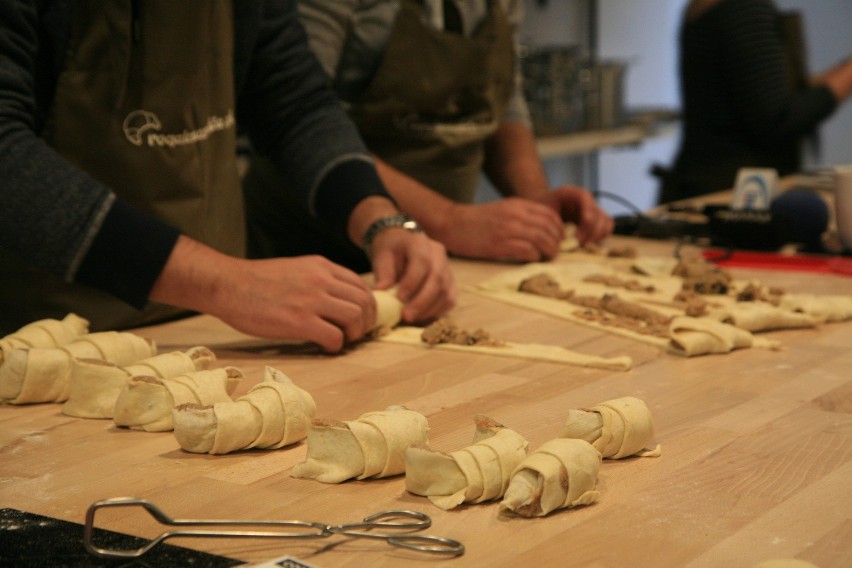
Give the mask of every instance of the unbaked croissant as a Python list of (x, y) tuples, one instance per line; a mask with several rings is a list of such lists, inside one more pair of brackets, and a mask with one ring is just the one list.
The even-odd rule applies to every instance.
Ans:
[(417, 495), (427, 496), (431, 502), (442, 509), (449, 510), (464, 502), (478, 503), (502, 497), (508, 485), (511, 474), (526, 456), (527, 441), (519, 434), (485, 416), (479, 415), (475, 418), (476, 432), (473, 444), (461, 450), (446, 454), (412, 446), (406, 452), (405, 480), (406, 490)]
[(218, 402), (211, 405), (185, 404), (173, 408), (174, 434), (182, 449), (196, 453), (222, 454), (250, 448), (277, 449), (304, 439), (316, 409), (315, 402), (308, 392), (296, 386), (288, 376), (271, 367), (265, 367), (264, 381), (252, 387), (247, 394), (232, 402)]
[(589, 504), (598, 500), (599, 493), (596, 489), (598, 473), (601, 460), (601, 454), (586, 441), (577, 439), (557, 438), (547, 442), (526, 457), (512, 475), (510, 482), (500, 506), (500, 511), (507, 510), (526, 517), (544, 516), (557, 509)]
[(428, 422), (425, 416), (401, 406), (392, 406), (383, 411), (369, 412), (353, 421), (321, 420), (315, 419), (308, 430), (306, 460), (294, 466), (290, 475), (299, 478), (310, 478), (325, 483), (337, 483), (354, 478), (361, 479), (386, 477), (403, 473), (405, 469), (405, 452), (410, 446), (428, 447)]
[(172, 409), (180, 404), (195, 403), (205, 405), (231, 401), (230, 395), (243, 378), (243, 373), (234, 366), (214, 369), (191, 372), (176, 377), (162, 378), (147, 376), (135, 376), (128, 379), (118, 396), (114, 407), (113, 418), (116, 425), (153, 432), (170, 431), (174, 428)]
[(652, 449), (646, 448), (654, 437), (654, 425), (651, 413), (644, 401), (634, 397), (624, 397), (603, 402), (588, 409), (573, 409), (568, 412), (560, 437), (581, 439), (590, 443), (606, 458), (617, 459), (634, 455), (645, 457), (656, 457), (660, 455), (660, 445)]
[(0, 370), (0, 400), (6, 399), (13, 404), (51, 402), (63, 402), (69, 398), (70, 379), (74, 358), (100, 359), (120, 365), (127, 365), (154, 355), (157, 347), (154, 342), (131, 333), (111, 331), (83, 335), (71, 342), (58, 347), (46, 348), (15, 349), (10, 352)]
[(67, 415), (86, 418), (112, 418), (116, 399), (130, 377), (146, 375), (161, 378), (174, 377), (185, 373), (209, 368), (215, 360), (215, 354), (206, 347), (196, 346), (184, 352), (176, 351), (156, 355), (126, 366), (121, 366), (98, 359), (75, 359), (70, 378), (69, 397), (62, 407), (62, 412)]
[(50, 319), (44, 319), (33, 322), (24, 326), (10, 334), (0, 338), (0, 365), (2, 365), (6, 355), (14, 349), (19, 348), (42, 348), (59, 346), (70, 342), (82, 335), (88, 333), (89, 322), (73, 313), (69, 313), (62, 320)]

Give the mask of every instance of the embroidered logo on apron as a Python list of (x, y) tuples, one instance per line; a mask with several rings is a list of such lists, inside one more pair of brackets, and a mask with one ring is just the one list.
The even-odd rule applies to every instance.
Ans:
[(167, 146), (171, 148), (178, 146), (193, 144), (207, 139), (215, 132), (232, 128), (236, 125), (233, 110), (229, 109), (224, 116), (211, 116), (203, 127), (192, 131), (186, 130), (178, 134), (161, 134), (157, 133), (162, 129), (162, 123), (155, 113), (144, 110), (136, 110), (129, 113), (123, 123), (123, 131), (128, 141), (134, 145), (139, 146), (144, 144), (148, 146)]

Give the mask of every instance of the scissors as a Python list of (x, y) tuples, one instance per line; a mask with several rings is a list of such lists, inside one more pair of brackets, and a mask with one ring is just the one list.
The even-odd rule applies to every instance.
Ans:
[[(118, 497), (97, 501), (88, 507), (84, 528), (84, 548), (92, 555), (103, 558), (123, 559), (140, 557), (167, 539), (178, 537), (247, 538), (269, 538), (302, 539), (323, 538), (339, 535), (354, 538), (363, 538), (383, 540), (392, 546), (427, 553), (454, 557), (462, 555), (465, 549), (461, 542), (448, 538), (413, 533), (431, 527), (431, 518), (423, 512), (407, 510), (392, 510), (379, 512), (365, 517), (361, 522), (333, 525), (323, 523), (297, 520), (253, 520), (173, 519), (148, 500), (130, 497)], [(98, 510), (112, 507), (141, 507), (162, 525), (177, 527), (268, 527), (274, 530), (260, 530), (204, 528), (167, 530), (137, 549), (114, 549), (97, 547), (94, 543), (95, 515)]]

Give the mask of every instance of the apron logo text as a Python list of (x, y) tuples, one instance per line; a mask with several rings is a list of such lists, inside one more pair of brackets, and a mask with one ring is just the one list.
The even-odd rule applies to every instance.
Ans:
[(235, 120), (232, 109), (224, 116), (211, 116), (203, 127), (192, 131), (186, 130), (178, 134), (160, 134), (163, 125), (157, 115), (152, 112), (144, 110), (137, 110), (128, 114), (123, 123), (123, 129), (125, 136), (129, 142), (137, 146), (167, 146), (171, 148), (178, 146), (187, 145), (205, 140), (213, 133), (235, 127)]

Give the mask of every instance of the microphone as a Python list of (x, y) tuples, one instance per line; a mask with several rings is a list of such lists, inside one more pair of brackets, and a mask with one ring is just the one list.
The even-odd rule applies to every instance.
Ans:
[(691, 237), (709, 239), (712, 245), (755, 250), (776, 250), (788, 243), (802, 244), (805, 250), (822, 251), (822, 235), (828, 227), (829, 211), (827, 204), (818, 194), (810, 190), (796, 189), (782, 193), (771, 202), (768, 210), (748, 209), (734, 209), (729, 206), (707, 205), (699, 208), (670, 206), (668, 211), (696, 213), (706, 217), (706, 222), (670, 219), (658, 219), (641, 216), (617, 217), (615, 221), (615, 233), (651, 238)]

